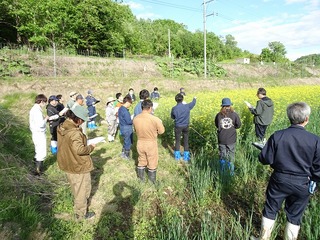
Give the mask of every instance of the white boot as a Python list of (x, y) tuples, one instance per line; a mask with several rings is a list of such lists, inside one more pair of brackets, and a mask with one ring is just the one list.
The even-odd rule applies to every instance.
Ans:
[(113, 139), (112, 135), (108, 134), (108, 141), (111, 142), (113, 141)]
[(289, 222), (288, 221), (285, 229), (285, 235), (284, 239), (287, 240), (296, 240), (298, 239), (298, 235), (300, 228), (300, 227), (301, 226), (292, 224)]
[(269, 218), (262, 217), (261, 227), (260, 234), (259, 238), (251, 237), (251, 240), (269, 240), (271, 236), (273, 228), (275, 221), (276, 220), (267, 219)]

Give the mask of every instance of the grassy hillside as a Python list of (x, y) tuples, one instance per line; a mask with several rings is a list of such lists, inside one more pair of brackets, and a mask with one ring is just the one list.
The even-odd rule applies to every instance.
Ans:
[[(312, 105), (313, 113), (308, 130), (320, 135), (319, 104), (313, 99), (319, 99), (319, 78), (283, 78), (277, 81), (273, 78), (248, 77), (241, 80), (229, 79), (215, 79), (181, 78), (177, 79), (163, 78), (158, 71), (153, 76), (139, 71), (126, 75), (122, 75), (107, 73), (103, 76), (94, 74), (53, 77), (25, 77), (7, 78), (1, 82), (0, 101), (0, 239), (247, 239), (252, 234), (258, 234), (266, 184), (271, 171), (257, 162), (258, 151), (251, 146), (253, 135), (252, 120), (243, 105), (244, 99), (254, 103), (256, 89), (261, 86), (266, 87), (270, 94), (277, 104), (277, 116), (267, 135), (280, 128), (287, 126), (284, 108), (291, 101), (304, 100)], [(90, 139), (96, 136), (107, 136), (107, 126), (102, 123), (104, 115), (104, 103), (108, 96), (113, 96), (117, 92), (126, 93), (129, 87), (134, 87), (136, 94), (143, 88), (151, 90), (157, 85), (163, 95), (156, 113), (166, 125), (166, 132), (159, 140), (159, 155), (158, 182), (155, 186), (148, 183), (141, 184), (137, 180), (135, 169), (137, 158), (135, 146), (132, 147), (132, 160), (126, 161), (120, 158), (122, 138), (118, 135), (115, 142), (98, 145), (92, 155), (95, 169), (92, 173), (93, 185), (91, 207), (97, 214), (94, 220), (80, 223), (73, 221), (72, 196), (64, 173), (58, 169), (55, 156), (49, 154), (45, 163), (46, 173), (39, 178), (32, 175), (34, 149), (28, 127), (28, 111), (32, 107), (35, 94), (42, 93), (48, 95), (62, 93), (66, 98), (69, 92), (76, 90), (85, 95), (88, 89), (94, 90), (94, 94), (102, 100), (97, 109), (100, 116), (98, 129), (88, 133)], [(221, 98), (227, 96), (233, 100), (235, 109), (241, 116), (244, 125), (239, 132), (236, 160), (236, 173), (234, 177), (221, 174), (219, 170), (215, 129), (212, 125), (213, 116), (219, 109)], [(169, 114), (171, 108), (174, 104), (174, 96), (181, 86), (185, 87), (189, 102), (194, 94), (198, 96), (198, 103), (191, 116), (190, 143), (193, 154), (191, 164), (187, 165), (182, 162), (176, 162), (172, 155), (173, 129)], [(320, 233), (316, 227), (320, 221), (320, 210), (317, 204), (320, 196), (316, 192), (306, 213), (299, 239), (319, 239)], [(281, 212), (276, 229), (277, 239), (282, 239), (285, 217)], [(122, 65), (116, 64), (118, 71), (122, 70)], [(94, 70), (97, 64), (93, 64), (90, 69)]]
[[(55, 55), (51, 52), (33, 51), (25, 49), (19, 50), (13, 50), (4, 48), (0, 50), (0, 77), (15, 76), (22, 76), (45, 77), (55, 76), (62, 77), (90, 77), (94, 76), (109, 79), (114, 78), (118, 79), (123, 78), (160, 78), (164, 76), (166, 78), (187, 79), (203, 79), (203, 72), (204, 66), (202, 60), (192, 59), (175, 59), (154, 57), (132, 56), (129, 58), (105, 58), (76, 55), (65, 55), (59, 51)], [(250, 64), (242, 64), (240, 59), (229, 60), (228, 62), (213, 62), (209, 59), (207, 63), (207, 78), (213, 80), (221, 79), (239, 82), (265, 81), (269, 80), (294, 78), (315, 77), (319, 76), (319, 66), (308, 62), (268, 63), (251, 62)]]

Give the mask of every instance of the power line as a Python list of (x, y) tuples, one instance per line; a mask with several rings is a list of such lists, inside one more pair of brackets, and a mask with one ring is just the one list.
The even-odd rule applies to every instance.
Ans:
[[(136, 0), (138, 1), (157, 5), (164, 6), (170, 8), (172, 8), (200, 13), (203, 12), (200, 7), (199, 5), (199, 8), (190, 7), (185, 5), (181, 5), (168, 2), (159, 0)], [(216, 0), (216, 3), (224, 5), (228, 7), (241, 9), (242, 10), (246, 12), (245, 15), (250, 16), (252, 16), (260, 19), (261, 15), (256, 14), (253, 12), (248, 10), (248, 8), (240, 5), (235, 2), (233, 2), (226, 0), (222, 1)], [(226, 14), (222, 14), (220, 13), (215, 15), (222, 19), (226, 20), (230, 22), (235, 26), (239, 26), (243, 25), (243, 21), (240, 25), (239, 20), (238, 20), (231, 17)], [(278, 34), (273, 31), (269, 30), (269, 31), (262, 27), (261, 25), (259, 28), (263, 28), (265, 32), (271, 34), (269, 35), (281, 38), (286, 38), (289, 36), (283, 36), (285, 35)], [(246, 22), (250, 22), (252, 21), (244, 20)]]
[(260, 18), (261, 18), (261, 15), (255, 14), (254, 13), (254, 12), (248, 10), (248, 7), (244, 7), (235, 2), (232, 2), (232, 3), (227, 0), (227, 1), (225, 0), (223, 1), (217, 1), (218, 5), (219, 3), (224, 4), (228, 4), (233, 8), (235, 7), (243, 10), (247, 13), (246, 14)]
[[(236, 8), (241, 9), (245, 11), (245, 16), (252, 16), (256, 18), (260, 19), (263, 17), (260, 15), (256, 14), (253, 12), (248, 10), (248, 8), (242, 6), (235, 2), (231, 2), (227, 0), (223, 0), (225, 1), (217, 1), (217, 3), (220, 3), (224, 5), (228, 8), (226, 5), (226, 4), (232, 7), (232, 8)], [(243, 20), (242, 23), (236, 23), (240, 21), (227, 15), (221, 14), (219, 14), (219, 17), (226, 20), (230, 22), (234, 25), (236, 26), (240, 26), (244, 24), (243, 21), (246, 23), (254, 22), (253, 20), (247, 21), (249, 20)], [(270, 30), (266, 30), (265, 27), (259, 26), (256, 27), (263, 29), (266, 33), (268, 33), (272, 36), (283, 38), (288, 38), (288, 36), (286, 35), (282, 35)]]
[(174, 8), (185, 10), (197, 12), (201, 12), (203, 11), (199, 8), (187, 7), (189, 6), (175, 4), (167, 2), (156, 0), (140, 0), (138, 1), (145, 2), (158, 5), (165, 6), (169, 7)]

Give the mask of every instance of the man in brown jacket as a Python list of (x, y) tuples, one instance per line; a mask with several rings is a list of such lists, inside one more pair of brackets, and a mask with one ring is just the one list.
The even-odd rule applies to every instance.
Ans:
[(91, 191), (91, 177), (90, 173), (93, 169), (93, 165), (90, 153), (94, 150), (95, 144), (87, 145), (87, 137), (83, 133), (79, 126), (84, 122), (88, 120), (88, 113), (85, 108), (79, 105), (67, 112), (67, 119), (58, 128), (58, 150), (57, 159), (59, 168), (66, 173), (74, 198), (74, 211), (77, 220), (93, 218), (95, 216), (95, 212), (87, 212), (88, 206), (87, 206)]
[(144, 176), (145, 168), (148, 167), (148, 174), (149, 180), (154, 184), (156, 180), (156, 169), (158, 165), (158, 152), (157, 135), (165, 132), (165, 129), (163, 125), (161, 120), (157, 117), (151, 114), (152, 110), (153, 104), (151, 100), (144, 100), (141, 104), (142, 112), (134, 118), (133, 123), (138, 139), (137, 144), (137, 150), (139, 155), (138, 160), (137, 173), (140, 180), (144, 181)]

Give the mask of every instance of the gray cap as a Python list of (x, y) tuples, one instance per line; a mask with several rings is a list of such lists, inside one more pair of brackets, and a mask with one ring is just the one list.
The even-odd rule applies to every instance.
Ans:
[(84, 97), (80, 94), (76, 96), (76, 100), (80, 99), (84, 99)]
[(88, 113), (87, 109), (85, 107), (78, 105), (71, 111), (77, 116), (77, 117), (83, 119), (81, 120), (87, 121), (89, 120)]

